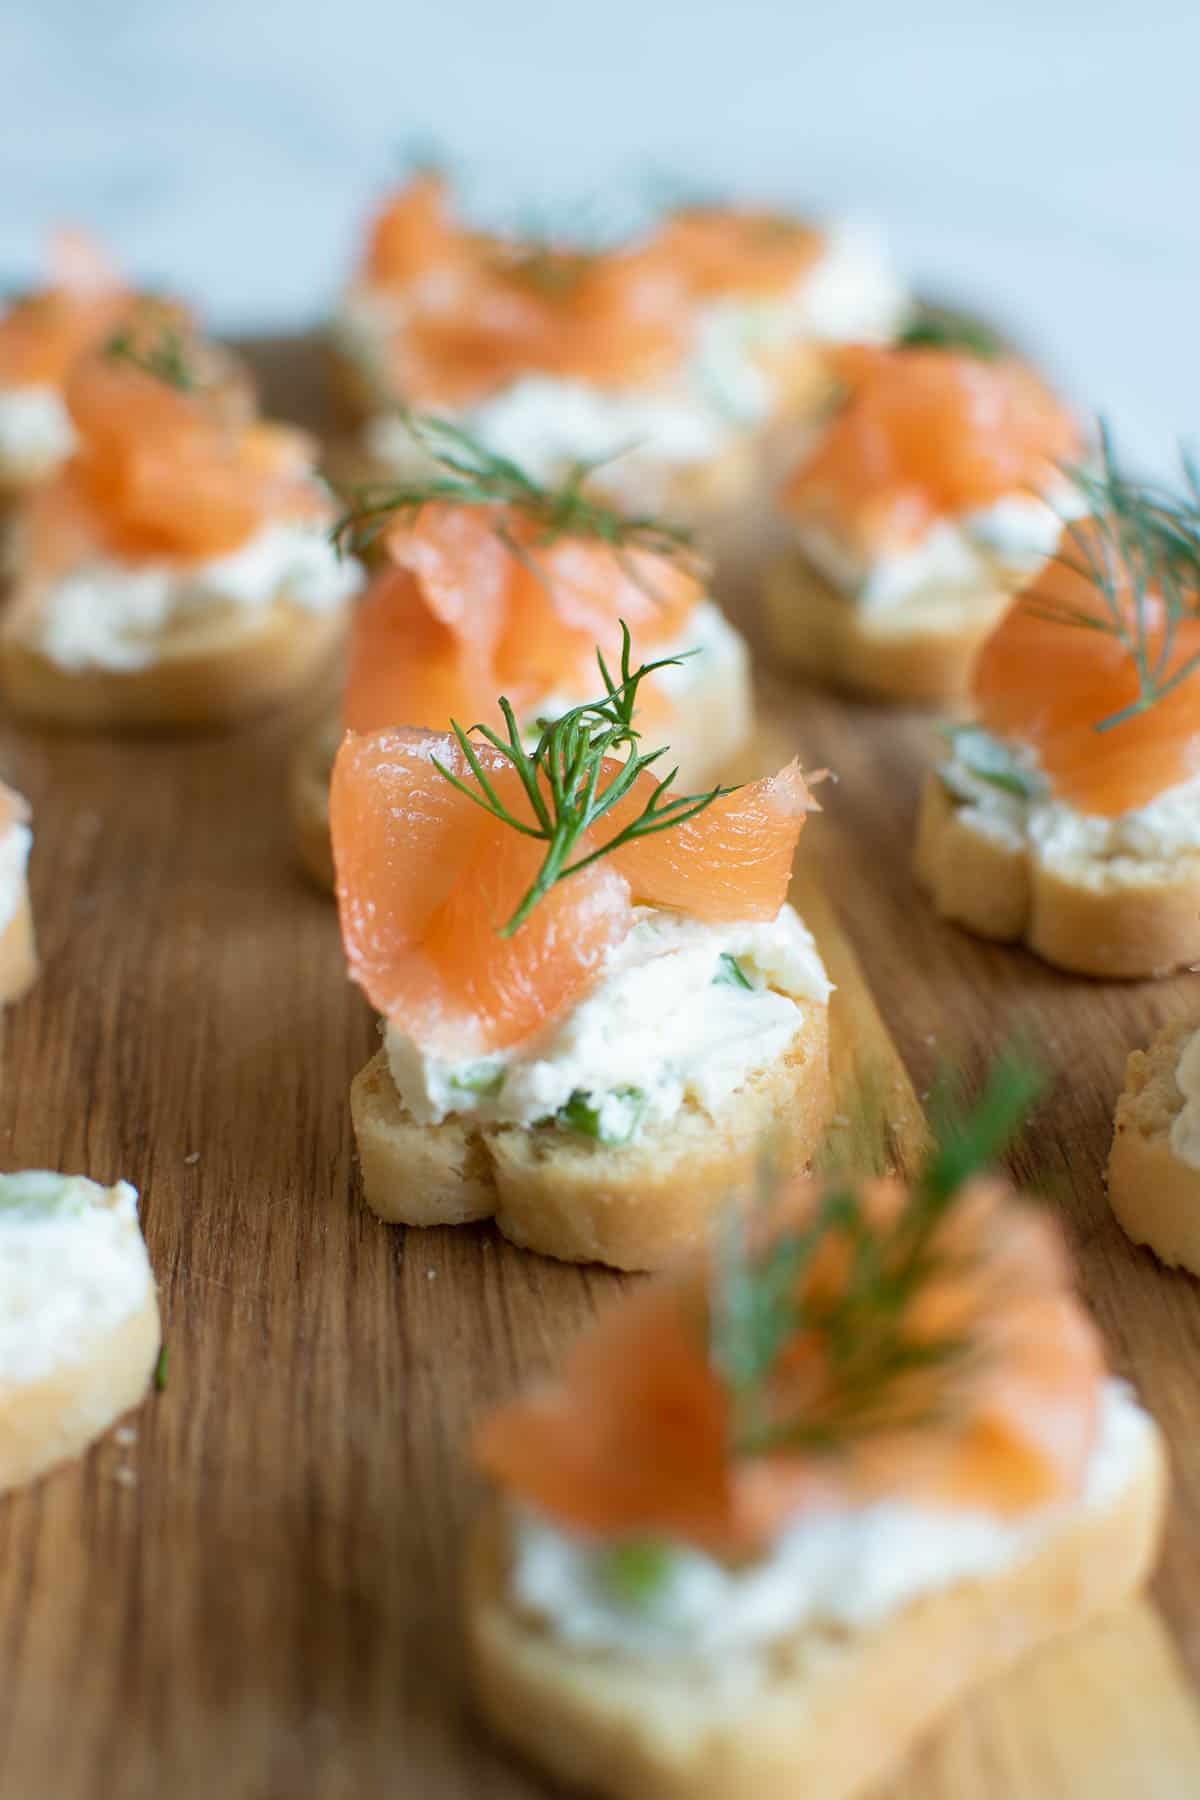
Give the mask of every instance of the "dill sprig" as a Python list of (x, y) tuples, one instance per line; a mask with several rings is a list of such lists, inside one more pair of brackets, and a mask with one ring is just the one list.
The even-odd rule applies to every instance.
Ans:
[[(1200, 669), (1200, 651), (1173, 667), (1180, 622), (1200, 615), (1200, 466), (1193, 454), (1181, 449), (1183, 484), (1179, 490), (1129, 475), (1119, 466), (1109, 426), (1099, 421), (1099, 467), (1065, 465), (1064, 471), (1087, 505), (1086, 516), (1070, 522), (1057, 559), (1087, 580), (1103, 604), (1099, 614), (1062, 602), (1025, 599), (1026, 611), (1049, 622), (1074, 625), (1115, 636), (1125, 648), (1137, 674), (1138, 696), (1132, 704), (1097, 722), (1096, 730), (1107, 731), (1154, 705)], [(1162, 610), (1151, 604), (1156, 595)]]
[[(994, 1066), (974, 1107), (965, 1110), (948, 1083), (942, 1083), (931, 1109), (932, 1140), (900, 1210), (888, 1221), (870, 1217), (859, 1181), (835, 1177), (828, 1180), (813, 1213), (805, 1222), (756, 1238), (743, 1211), (730, 1212), (719, 1243), (709, 1322), (709, 1354), (732, 1399), (731, 1453), (736, 1457), (839, 1448), (884, 1424), (896, 1430), (928, 1422), (928, 1405), (904, 1405), (911, 1379), (964, 1358), (971, 1342), (952, 1333), (926, 1338), (911, 1336), (908, 1314), (928, 1281), (948, 1267), (937, 1233), (971, 1179), (995, 1163), (1041, 1090), (1041, 1077), (1026, 1063), (1011, 1057)], [(802, 1339), (815, 1346), (816, 1391), (796, 1394), (796, 1411), (777, 1412), (772, 1385), (792, 1347)], [(815, 1265), (833, 1249), (842, 1259), (841, 1278), (823, 1286)], [(767, 1175), (759, 1203), (767, 1223), (775, 1184)]]
[(896, 341), (901, 348), (933, 348), (970, 354), (985, 360), (997, 359), (1007, 353), (1006, 345), (1000, 335), (984, 323), (968, 315), (949, 309), (922, 306)]
[(188, 359), (184, 337), (176, 327), (164, 326), (155, 340), (143, 347), (136, 332), (130, 329), (123, 329), (111, 336), (105, 346), (105, 354), (113, 360), (125, 361), (181, 392), (192, 392), (197, 385), (195, 375)]
[[(460, 426), (447, 419), (404, 411), (399, 416), (435, 469), (429, 476), (357, 490), (350, 509), (333, 527), (332, 538), (342, 548), (365, 550), (394, 522), (415, 518), (428, 504), (443, 503), (487, 509), (502, 515), (513, 510), (535, 526), (535, 543), (547, 544), (565, 536), (590, 537), (608, 545), (616, 552), (639, 550), (667, 558), (694, 560), (692, 532), (648, 514), (627, 513), (602, 501), (586, 488), (591, 475), (612, 458), (577, 462), (557, 487), (539, 483), (513, 460), (492, 451)], [(514, 555), (524, 556), (500, 517), (496, 532)]]
[[(633, 722), (639, 686), (653, 672), (682, 662), (683, 656), (666, 657), (631, 670), (631, 637), (623, 620), (620, 680), (615, 682), (599, 649), (596, 657), (606, 692), (603, 698), (578, 705), (556, 720), (545, 723), (535, 746), (527, 751), (515, 712), (506, 697), (499, 700), (507, 731), (504, 737), (483, 723), (471, 728), (516, 770), (533, 816), (519, 819), (502, 801), (469, 735), (455, 720), (450, 724), (475, 783), (466, 782), (434, 757), (433, 765), (444, 778), (484, 810), (518, 832), (547, 845), (541, 867), (501, 935), (512, 937), (555, 883), (577, 873), (631, 841), (684, 824), (734, 788), (718, 786), (703, 795), (675, 796), (669, 792), (678, 772), (674, 768), (649, 795), (639, 814), (602, 844), (576, 857), (581, 841), (630, 792), (641, 775), (666, 753), (663, 747), (641, 754), (640, 735)], [(606, 774), (605, 759), (622, 759), (617, 769)]]

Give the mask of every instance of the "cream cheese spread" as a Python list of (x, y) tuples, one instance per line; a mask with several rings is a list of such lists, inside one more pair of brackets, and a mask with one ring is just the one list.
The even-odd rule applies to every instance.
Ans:
[(70, 455), (75, 446), (76, 436), (65, 402), (56, 388), (42, 383), (0, 387), (0, 478), (9, 475), (22, 480), (37, 479), (52, 472)]
[(11, 823), (0, 835), (0, 934), (8, 926), (17, 910), (25, 890), (26, 872), (33, 839), (32, 829), (20, 819)]
[(40, 1171), (0, 1176), (0, 1388), (36, 1381), (61, 1366), (87, 1356), (99, 1340), (142, 1309), (153, 1289), (153, 1278), (137, 1219), (137, 1192), (126, 1182), (107, 1190), (87, 1178)]
[(329, 539), (326, 521), (292, 521), (271, 522), (240, 548), (220, 558), (190, 563), (166, 562), (135, 565), (99, 558), (71, 571), (42, 596), (36, 624), (39, 648), (62, 668), (78, 671), (94, 668), (129, 671), (152, 666), (158, 657), (160, 636), (170, 625), (217, 608), (232, 607), (247, 615), (265, 609), (280, 599), (313, 614), (336, 610), (357, 591), (362, 581), (362, 570), (352, 560), (340, 558)]
[(903, 1496), (805, 1513), (784, 1529), (764, 1556), (733, 1568), (690, 1546), (667, 1544), (658, 1580), (632, 1599), (612, 1577), (612, 1545), (569, 1532), (526, 1510), (514, 1513), (510, 1597), (518, 1609), (543, 1621), (564, 1643), (652, 1660), (719, 1661), (733, 1656), (744, 1673), (743, 1655), (810, 1626), (860, 1630), (875, 1626), (919, 1596), (962, 1580), (993, 1575), (1034, 1554), (1063, 1523), (1083, 1512), (1109, 1507), (1128, 1483), (1145, 1454), (1151, 1423), (1125, 1384), (1110, 1379), (1104, 1386), (1099, 1430), (1079, 1502), (1013, 1518), (973, 1509), (937, 1509), (908, 1502)]
[(629, 1142), (645, 1125), (666, 1123), (687, 1103), (712, 1114), (752, 1073), (780, 1059), (804, 1024), (803, 1003), (825, 1004), (831, 988), (810, 933), (789, 905), (769, 922), (711, 925), (670, 910), (638, 906), (628, 935), (611, 950), (602, 976), (577, 1005), (533, 1039), (506, 1051), (459, 1062), (433, 1055), (392, 1024), (385, 1028), (386, 1051), (394, 1084), (406, 1109), (422, 1124), (437, 1124), (451, 1114), (529, 1127), (567, 1111), (566, 1124), (582, 1117), (587, 1134), (609, 1143)]
[(1164, 791), (1144, 807), (1112, 817), (1085, 814), (1054, 796), (1033, 749), (1007, 744), (974, 726), (954, 732), (952, 755), (941, 765), (940, 776), (953, 795), (967, 807), (971, 827), (1012, 848), (1027, 846), (1047, 866), (1071, 865), (1083, 859), (1110, 864), (1117, 862), (1157, 864), (1200, 850), (1200, 776)]

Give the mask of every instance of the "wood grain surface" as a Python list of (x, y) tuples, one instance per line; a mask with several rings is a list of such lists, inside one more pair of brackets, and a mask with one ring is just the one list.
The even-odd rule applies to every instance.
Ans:
[[(546, 1785), (492, 1747), (470, 1720), (456, 1620), (459, 1549), (478, 1493), (463, 1452), (479, 1411), (552, 1363), (622, 1278), (527, 1257), (481, 1227), (408, 1234), (376, 1222), (358, 1195), (345, 1093), (377, 1040), (369, 1009), (345, 983), (334, 910), (292, 867), (284, 802), (285, 760), (313, 705), (232, 738), (119, 742), (0, 729), (0, 772), (34, 801), (37, 838), (32, 879), (45, 970), (35, 992), (6, 1018), (0, 1080), (0, 1167), (53, 1166), (137, 1184), (171, 1355), (167, 1388), (79, 1464), (0, 1504), (0, 1800), (368, 1800), (538, 1800)], [(868, 1064), (885, 1071), (902, 1145), (920, 1128), (916, 1103), (944, 1056), (979, 1060), (1022, 1031), (1060, 1074), (1013, 1166), (1061, 1211), (1116, 1369), (1133, 1379), (1170, 1438), (1175, 1486), (1163, 1560), (1149, 1599), (1022, 1669), (960, 1711), (887, 1791), (890, 1800), (1170, 1800), (1200, 1793), (1200, 1398), (1200, 1287), (1126, 1242), (1104, 1203), (1102, 1172), (1125, 1055), (1167, 1019), (1200, 1006), (1196, 977), (1113, 987), (1061, 978), (1020, 951), (987, 947), (937, 922), (913, 887), (908, 866), (916, 793), (934, 746), (931, 726), (763, 679), (764, 755), (786, 745), (838, 773), (805, 837), (798, 891), (838, 980), (834, 1043), (846, 1085)], [(267, 365), (282, 411), (314, 417), (300, 390), (309, 363), (285, 347)]]

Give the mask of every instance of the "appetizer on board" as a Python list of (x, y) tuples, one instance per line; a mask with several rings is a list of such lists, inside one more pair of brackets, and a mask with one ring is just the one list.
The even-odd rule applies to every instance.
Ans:
[(124, 281), (101, 247), (80, 231), (62, 229), (51, 238), (47, 285), (14, 300), (0, 316), (0, 501), (9, 501), (56, 472), (76, 447), (76, 431), (65, 396), (67, 378), (78, 357), (99, 347), (121, 328), (140, 336), (168, 324), (187, 339), (196, 374), (220, 405), (235, 416), (249, 416), (255, 404), (247, 372), (227, 350), (201, 338), (187, 308), (177, 301), (136, 293)]
[(1123, 1383), (1106, 1378), (1098, 1336), (1072, 1289), (1064, 1246), (1052, 1220), (984, 1168), (1024, 1088), (998, 1073), (974, 1120), (940, 1138), (909, 1188), (894, 1179), (807, 1181), (728, 1223), (706, 1258), (635, 1291), (604, 1315), (569, 1355), (561, 1378), (505, 1405), (482, 1425), (476, 1457), (501, 1494), (476, 1531), (467, 1571), (467, 1627), (477, 1696), (492, 1728), (560, 1779), (620, 1797), (851, 1800), (887, 1774), (960, 1696), (1043, 1644), (1122, 1602), (1146, 1577), (1157, 1549), (1166, 1472), (1158, 1431)]
[(797, 763), (743, 788), (678, 797), (657, 752), (645, 749), (633, 722), (638, 690), (655, 665), (630, 669), (628, 632), (617, 676), (599, 659), (606, 693), (548, 725), (530, 751), (507, 701), (504, 733), (394, 729), (346, 736), (336, 758), (330, 800), (340, 919), (351, 975), (385, 1019), (385, 1045), (353, 1082), (351, 1101), (366, 1201), (383, 1218), (420, 1226), (492, 1218), (512, 1241), (555, 1257), (647, 1269), (702, 1239), (718, 1206), (752, 1166), (765, 1133), (784, 1168), (802, 1166), (819, 1142), (829, 1113), (828, 980), (811, 935), (786, 900), (795, 844), (812, 801)]
[(1108, 1196), (1116, 1217), (1133, 1241), (1147, 1245), (1163, 1262), (1200, 1275), (1200, 1020), (1182, 1019), (1163, 1027), (1146, 1051), (1136, 1050), (1128, 1057), (1124, 1089), (1118, 1100), (1108, 1170)]
[(981, 648), (971, 682), (974, 724), (951, 732), (946, 757), (925, 784), (914, 865), (938, 912), (986, 938), (1023, 942), (1045, 960), (1071, 972), (1119, 979), (1163, 975), (1200, 958), (1200, 497), (1135, 480), (1120, 470), (1106, 435), (1099, 472), (1073, 474), (1087, 501), (1088, 517), (1067, 526), (1058, 551)]
[(379, 543), (372, 579), (351, 624), (348, 675), (339, 715), (321, 721), (295, 754), (291, 778), (291, 807), (297, 847), (306, 869), (326, 888), (334, 885), (329, 833), (329, 780), (342, 726), (362, 733), (398, 724), (445, 731), (451, 718), (500, 726), (497, 694), (510, 696), (527, 741), (536, 741), (542, 726), (594, 692), (596, 647), (614, 664), (621, 654), (622, 622), (629, 622), (637, 651), (662, 664), (639, 689), (640, 723), (667, 747), (682, 789), (699, 788), (717, 777), (751, 734), (752, 706), (748, 651), (706, 591), (707, 570), (683, 530), (609, 506), (574, 480), (549, 489), (451, 427), (427, 420), (412, 425), (437, 471), (434, 477), (363, 498), (345, 533), (367, 555)]
[(1012, 596), (1054, 552), (1063, 517), (1079, 507), (1060, 465), (1080, 449), (1074, 422), (1031, 370), (1011, 357), (934, 341), (924, 332), (919, 343), (889, 348), (854, 345), (834, 353), (831, 360), (842, 385), (842, 401), (784, 487), (780, 501), (792, 543), (766, 575), (764, 597), (772, 646), (780, 656), (812, 678), (877, 697), (909, 703), (940, 703), (964, 695), (974, 654)]
[(146, 1394), (160, 1351), (160, 1322), (154, 1280), (138, 1224), (136, 1191), (123, 1181), (108, 1189), (86, 1178), (42, 1171), (0, 1175), (0, 1492), (23, 1484), (79, 1454)]
[(14, 711), (48, 723), (113, 729), (224, 724), (289, 698), (327, 662), (340, 639), (361, 572), (329, 543), (332, 502), (315, 473), (316, 448), (304, 434), (284, 425), (231, 421), (195, 381), (185, 344), (170, 330), (149, 345), (122, 333), (74, 364), (64, 390), (77, 446), (61, 471), (30, 494), (18, 522), (14, 584), (0, 621), (0, 691)]
[(379, 465), (411, 467), (414, 445), (394, 409), (418, 408), (453, 418), (494, 451), (518, 462), (543, 482), (562, 479), (574, 464), (613, 461), (602, 476), (614, 493), (696, 515), (741, 494), (754, 478), (758, 441), (767, 426), (826, 392), (821, 349), (828, 340), (890, 338), (905, 314), (907, 297), (878, 242), (865, 230), (843, 226), (826, 232), (782, 216), (731, 206), (681, 208), (640, 237), (608, 248), (498, 236), (471, 229), (456, 216), (444, 177), (425, 171), (387, 201), (371, 224), (363, 259), (340, 305), (333, 331), (339, 383), (351, 417), (367, 421), (365, 446)]
[(0, 782), (0, 1007), (24, 996), (38, 974), (35, 939), (27, 876), (28, 861), (33, 842), (29, 807), (21, 796)]

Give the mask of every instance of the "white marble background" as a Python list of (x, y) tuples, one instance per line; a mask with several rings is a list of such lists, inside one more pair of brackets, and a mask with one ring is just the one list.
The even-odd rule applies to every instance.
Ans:
[(203, 299), (223, 327), (294, 327), (320, 315), (344, 265), (370, 195), (414, 138), (429, 136), (453, 149), (491, 204), (565, 208), (656, 169), (818, 209), (843, 208), (879, 215), (926, 291), (975, 302), (1018, 330), (1080, 397), (1110, 413), (1138, 452), (1165, 458), (1177, 436), (1200, 427), (1200, 0), (614, 0), (107, 0), (0, 0), (0, 279), (21, 280), (36, 270), (43, 228), (60, 217), (92, 222), (144, 276), (169, 280)]

